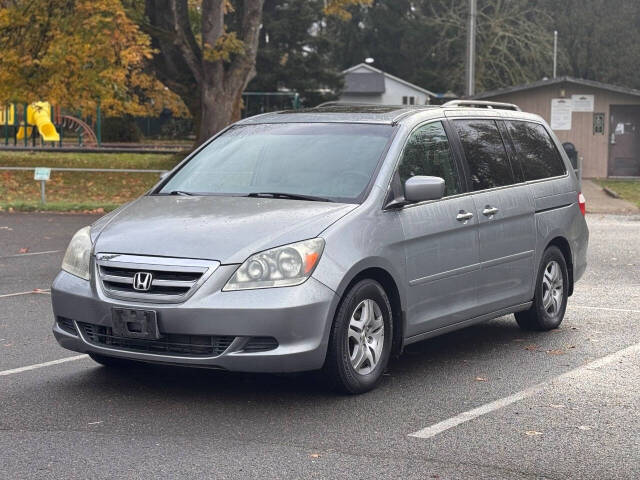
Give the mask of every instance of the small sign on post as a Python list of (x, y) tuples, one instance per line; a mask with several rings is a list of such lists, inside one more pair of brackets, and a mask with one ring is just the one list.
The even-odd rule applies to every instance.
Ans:
[(46, 182), (50, 179), (51, 168), (41, 167), (36, 167), (34, 173), (34, 180), (40, 181), (41, 187), (41, 203), (45, 204), (46, 202), (45, 186)]

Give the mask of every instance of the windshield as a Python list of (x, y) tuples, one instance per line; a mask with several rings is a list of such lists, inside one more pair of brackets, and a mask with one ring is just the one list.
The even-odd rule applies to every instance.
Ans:
[(349, 202), (357, 201), (368, 185), (394, 130), (390, 125), (352, 124), (332, 124), (312, 123), (308, 124), (272, 124), (237, 126), (224, 133), (209, 144), (180, 169), (162, 188), (158, 194), (208, 194), (235, 195), (278, 194), (278, 198), (287, 198), (286, 194)]

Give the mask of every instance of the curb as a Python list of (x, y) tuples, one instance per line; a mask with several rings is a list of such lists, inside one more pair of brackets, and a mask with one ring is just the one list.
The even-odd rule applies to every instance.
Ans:
[(602, 187), (602, 188), (605, 193), (610, 196), (614, 198), (619, 199), (621, 198), (619, 194), (613, 190), (605, 186)]

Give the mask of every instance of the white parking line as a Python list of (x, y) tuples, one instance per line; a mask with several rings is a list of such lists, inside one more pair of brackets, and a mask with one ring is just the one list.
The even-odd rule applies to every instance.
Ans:
[(593, 309), (597, 310), (614, 311), (632, 313), (640, 313), (640, 310), (628, 309), (613, 308), (607, 307), (587, 306), (585, 305), (571, 305), (571, 308), (578, 308)]
[(551, 386), (557, 382), (569, 378), (575, 378), (589, 371), (620, 360), (624, 357), (628, 355), (640, 352), (640, 342), (621, 350), (600, 358), (575, 369), (511, 395), (483, 405), (479, 407), (463, 412), (455, 416), (410, 434), (408, 436), (426, 439), (434, 436), (456, 426), (507, 406), (516, 402), (532, 396)]
[(57, 253), (63, 252), (63, 250), (53, 250), (49, 251), (35, 252), (30, 252), (5, 256), (0, 257), (0, 259), (2, 259), (20, 257), (38, 255)]
[(77, 355), (78, 356), (69, 357), (42, 363), (8, 370), (0, 371), (0, 376), (5, 376), (24, 372), (46, 367), (60, 364), (73, 361), (80, 360), (89, 357), (85, 354)]
[(14, 293), (0, 295), (0, 298), (4, 298), (18, 296), (32, 294), (51, 294), (50, 289), (35, 289), (31, 291), (30, 291)]

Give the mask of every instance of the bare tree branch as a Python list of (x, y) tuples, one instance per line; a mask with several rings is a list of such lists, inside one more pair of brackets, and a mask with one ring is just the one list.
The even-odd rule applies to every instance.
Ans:
[(202, 53), (193, 34), (190, 23), (187, 0), (169, 0), (170, 7), (174, 18), (174, 27), (176, 35), (176, 40), (185, 60), (199, 84), (202, 80), (203, 75), (201, 59)]

